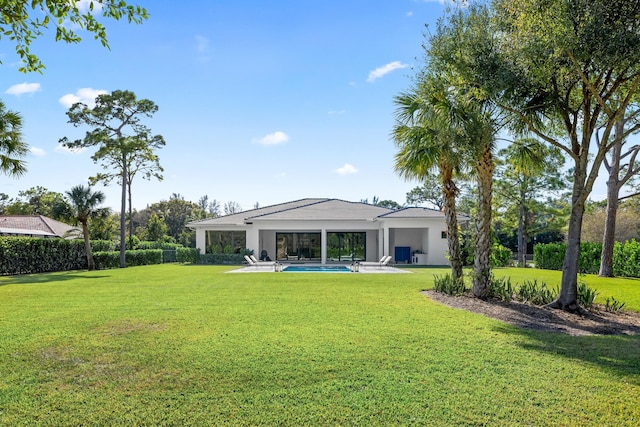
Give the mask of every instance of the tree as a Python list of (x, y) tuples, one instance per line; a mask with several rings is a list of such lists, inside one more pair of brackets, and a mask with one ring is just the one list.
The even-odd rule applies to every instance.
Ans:
[(531, 138), (523, 138), (515, 141), (509, 146), (498, 153), (501, 159), (497, 169), (496, 194), (504, 208), (502, 212), (506, 211), (509, 206), (513, 205), (517, 212), (517, 259), (520, 266), (525, 267), (530, 228), (534, 222), (533, 205), (534, 200), (544, 194), (548, 194), (566, 188), (566, 183), (562, 174), (564, 159), (561, 153), (556, 149), (549, 148), (539, 140)]
[[(27, 154), (28, 148), (27, 144), (22, 141), (22, 119), (19, 114), (10, 110), (6, 110), (4, 103), (0, 100), (0, 173), (16, 177), (23, 175), (27, 171), (25, 163), (21, 158)], [(2, 25), (0, 23), (0, 30)]]
[(383, 201), (378, 201), (375, 205), (377, 206), (395, 210), (402, 209), (402, 206), (398, 203), (392, 200), (381, 200)]
[(230, 201), (224, 204), (224, 214), (227, 215), (231, 215), (237, 213), (242, 212), (242, 208), (240, 204), (234, 201)]
[(16, 46), (16, 52), (21, 59), (22, 65), (19, 70), (25, 72), (42, 71), (44, 65), (38, 57), (30, 49), (33, 41), (51, 27), (55, 28), (55, 40), (70, 43), (78, 43), (82, 39), (73, 29), (79, 28), (92, 34), (94, 38), (100, 41), (102, 45), (108, 48), (108, 42), (106, 30), (100, 19), (95, 16), (98, 12), (102, 17), (116, 20), (125, 19), (129, 22), (139, 23), (148, 18), (147, 11), (142, 7), (129, 5), (123, 0), (95, 0), (88, 2), (81, 2), (77, 0), (35, 0), (25, 1), (4, 1), (0, 9), (1, 16), (0, 23), (0, 37), (8, 37)]
[(441, 211), (443, 210), (444, 204), (443, 194), (442, 190), (441, 177), (438, 175), (428, 174), (423, 180), (422, 186), (414, 187), (406, 196), (406, 201), (407, 205), (414, 206), (425, 203), (429, 206)]
[(168, 228), (163, 219), (154, 213), (149, 217), (149, 222), (146, 229), (147, 233), (147, 239), (151, 241), (162, 241), (164, 237), (167, 233)]
[(82, 228), (89, 271), (96, 268), (90, 243), (90, 239), (88, 225), (89, 218), (100, 215), (100, 209), (97, 207), (104, 202), (105, 197), (103, 193), (99, 191), (92, 191), (90, 186), (77, 185), (65, 193), (69, 198), (73, 216), (75, 220), (81, 224)]
[[(512, 122), (514, 131), (528, 130), (565, 153), (573, 162), (573, 182), (567, 243), (559, 298), (549, 306), (577, 312), (577, 280), (581, 230), (585, 203), (592, 189), (605, 155), (612, 147), (612, 134), (615, 124), (625, 113), (640, 86), (640, 22), (637, 18), (640, 8), (640, 2), (623, 0), (496, 0), (491, 10), (481, 5), (471, 5), (452, 14), (439, 30), (456, 42), (457, 50), (440, 49), (439, 59), (455, 70), (464, 84), (480, 96), (492, 100), (502, 109), (518, 119)], [(624, 132), (628, 135), (639, 128), (634, 125)], [(602, 131), (594, 145), (596, 128)]]
[(184, 200), (182, 195), (174, 193), (168, 200), (164, 200), (150, 205), (144, 210), (150, 217), (154, 214), (163, 219), (167, 227), (167, 234), (177, 241), (185, 240), (185, 233), (189, 234), (189, 239), (191, 239), (192, 231), (186, 228), (187, 223), (194, 220), (203, 219), (206, 214), (196, 203)]
[(456, 282), (462, 280), (462, 263), (455, 201), (458, 191), (454, 181), (455, 172), (460, 168), (461, 158), (457, 142), (460, 136), (457, 117), (459, 112), (448, 91), (448, 84), (436, 78), (427, 78), (410, 91), (402, 93), (394, 98), (396, 109), (396, 122), (392, 131), (392, 136), (398, 148), (395, 158), (395, 170), (406, 179), (424, 179), (436, 170), (442, 180), (445, 219), (447, 226), (448, 251), (452, 269), (452, 277)]
[(87, 125), (91, 128), (81, 140), (70, 141), (65, 137), (60, 140), (63, 145), (70, 148), (99, 147), (92, 159), (96, 162), (103, 162), (116, 168), (119, 172), (119, 181), (122, 187), (120, 221), (120, 267), (125, 268), (125, 256), (126, 244), (125, 240), (126, 218), (127, 186), (130, 181), (129, 172), (129, 167), (134, 164), (134, 159), (143, 159), (139, 161), (154, 163), (149, 158), (154, 158), (153, 150), (164, 145), (164, 138), (160, 135), (151, 135), (148, 127), (141, 122), (142, 117), (151, 117), (158, 109), (154, 102), (146, 99), (138, 100), (133, 92), (117, 90), (109, 94), (101, 94), (96, 99), (96, 105), (92, 109), (82, 103), (76, 103), (68, 111), (69, 122), (75, 126)]
[(51, 191), (46, 188), (40, 186), (36, 186), (23, 191), (19, 191), (17, 199), (12, 199), (11, 203), (6, 206), (5, 210), (6, 214), (13, 215), (43, 215), (58, 220), (65, 220), (64, 213), (69, 211), (70, 208), (63, 194)]
[[(605, 157), (603, 161), (608, 174), (607, 187), (607, 202), (605, 224), (602, 240), (602, 249), (599, 275), (605, 277), (613, 277), (613, 255), (616, 236), (616, 223), (619, 204), (620, 190), (632, 177), (640, 173), (640, 161), (636, 160), (640, 149), (640, 145), (629, 147), (624, 146), (628, 141), (625, 137), (626, 124), (639, 112), (635, 111), (632, 115), (623, 117), (614, 126), (614, 140), (609, 158)], [(630, 159), (625, 164), (621, 163), (626, 158)]]

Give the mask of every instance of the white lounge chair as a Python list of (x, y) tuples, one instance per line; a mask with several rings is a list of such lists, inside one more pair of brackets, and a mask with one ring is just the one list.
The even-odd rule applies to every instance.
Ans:
[(248, 264), (253, 267), (268, 267), (276, 269), (278, 263), (277, 262), (269, 261), (260, 261), (255, 258), (255, 256), (251, 255), (245, 255), (244, 257)]
[(384, 256), (377, 262), (359, 262), (359, 265), (365, 267), (376, 267), (381, 268), (387, 266), (392, 259), (392, 256), (386, 255), (388, 256)]

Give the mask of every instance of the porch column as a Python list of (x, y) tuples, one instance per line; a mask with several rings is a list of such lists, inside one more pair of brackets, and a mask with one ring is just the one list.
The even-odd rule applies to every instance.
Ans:
[(327, 233), (325, 228), (321, 229), (321, 264), (326, 264), (327, 240)]
[(251, 227), (246, 230), (246, 245), (247, 249), (253, 250), (256, 258), (260, 256), (260, 252), (262, 248), (260, 248), (259, 241), (259, 231), (256, 227)]
[(389, 229), (386, 225), (383, 229), (384, 236), (383, 239), (383, 254), (380, 256), (385, 255), (390, 255), (391, 250), (390, 245)]
[(206, 252), (206, 230), (202, 228), (196, 228), (196, 248), (200, 249), (200, 254), (205, 254)]

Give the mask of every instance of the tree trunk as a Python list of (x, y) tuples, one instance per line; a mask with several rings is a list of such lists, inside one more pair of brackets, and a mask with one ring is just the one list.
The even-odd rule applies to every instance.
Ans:
[(481, 156), (476, 163), (476, 168), (478, 183), (478, 201), (476, 227), (476, 242), (474, 260), (473, 294), (477, 297), (483, 299), (487, 297), (489, 292), (490, 269), (491, 230), (492, 208), (492, 191), (493, 169), (494, 168), (491, 147), (484, 148)]
[(577, 290), (578, 264), (580, 251), (581, 233), (585, 204), (585, 198), (583, 194), (585, 192), (586, 166), (578, 162), (574, 172), (574, 180), (572, 194), (572, 206), (569, 223), (565, 256), (563, 265), (563, 269), (560, 292), (557, 298), (549, 307), (556, 308), (571, 312), (579, 312), (580, 310), (577, 301)]
[(88, 270), (95, 270), (96, 268), (94, 259), (90, 243), (89, 233), (88, 229), (88, 225), (86, 220), (81, 221), (84, 240), (85, 247), (85, 251), (88, 265)]
[(603, 242), (599, 275), (605, 277), (613, 277), (613, 255), (615, 240), (616, 219), (619, 201), (618, 198), (621, 185), (619, 179), (621, 153), (622, 149), (623, 141), (621, 137), (624, 131), (624, 121), (621, 121), (616, 124), (615, 135), (616, 142), (611, 151), (611, 163), (609, 167), (609, 175), (607, 183), (607, 201), (605, 225), (603, 236)]
[(121, 205), (120, 232), (120, 268), (126, 268), (125, 250), (126, 252), (126, 239), (125, 235), (126, 229), (126, 206), (127, 172), (126, 161), (123, 157), (122, 178)]
[(520, 192), (520, 198), (518, 214), (518, 228), (517, 232), (518, 248), (518, 253), (517, 257), (518, 261), (518, 265), (521, 267), (526, 267), (527, 239), (526, 240), (525, 226), (526, 216), (525, 207), (525, 199), (526, 195), (523, 189), (521, 187)]
[(134, 234), (133, 222), (132, 209), (132, 199), (131, 184), (130, 181), (127, 185), (128, 196), (129, 228), (129, 238), (131, 239)]
[(458, 281), (462, 279), (462, 259), (457, 219), (456, 201), (456, 197), (458, 190), (452, 178), (452, 172), (450, 168), (441, 168), (441, 172), (443, 183), (444, 213), (447, 226), (447, 233), (449, 257), (452, 270), (452, 277), (454, 281)]

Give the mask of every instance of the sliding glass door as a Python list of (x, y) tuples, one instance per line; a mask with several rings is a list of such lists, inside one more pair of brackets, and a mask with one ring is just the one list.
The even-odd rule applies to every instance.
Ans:
[(364, 261), (366, 258), (366, 233), (360, 232), (329, 232), (327, 235), (327, 259), (330, 261)]
[(320, 261), (321, 257), (321, 233), (286, 233), (278, 232), (276, 235), (276, 251), (278, 260), (297, 260)]

